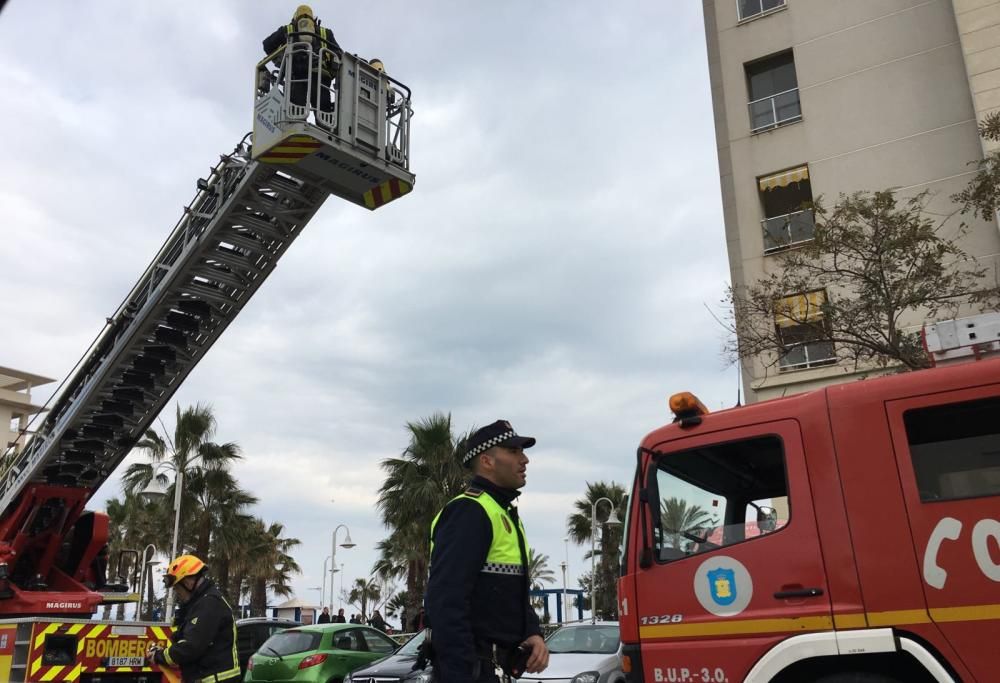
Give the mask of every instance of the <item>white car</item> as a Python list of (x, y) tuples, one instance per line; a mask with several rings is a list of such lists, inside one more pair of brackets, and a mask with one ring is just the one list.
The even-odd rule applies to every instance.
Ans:
[(565, 625), (551, 634), (546, 640), (550, 653), (549, 665), (545, 671), (535, 674), (527, 674), (518, 679), (519, 683), (537, 682), (558, 683), (625, 683), (625, 677), (621, 667), (621, 647), (619, 626), (617, 622), (599, 621)]

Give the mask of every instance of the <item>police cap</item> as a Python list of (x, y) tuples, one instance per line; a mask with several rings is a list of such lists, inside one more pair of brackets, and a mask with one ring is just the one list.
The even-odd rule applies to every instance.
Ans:
[(505, 420), (498, 420), (493, 423), (477, 430), (467, 439), (465, 451), (462, 455), (461, 462), (466, 467), (477, 456), (491, 448), (497, 446), (509, 448), (529, 448), (537, 442), (535, 438), (518, 435), (510, 423)]

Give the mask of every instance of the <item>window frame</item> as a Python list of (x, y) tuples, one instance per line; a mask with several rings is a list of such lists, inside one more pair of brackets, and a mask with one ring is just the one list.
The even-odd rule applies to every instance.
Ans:
[[(746, 90), (750, 134), (755, 135), (799, 122), (803, 120), (802, 104), (794, 51), (791, 47), (783, 50), (748, 61), (743, 63), (744, 79)], [(767, 72), (762, 70), (751, 73), (763, 63), (774, 61), (787, 55), (791, 65), (795, 86), (752, 99), (754, 95), (753, 78)], [(795, 92), (795, 104), (798, 114), (778, 120), (778, 108), (774, 99)], [(771, 123), (759, 126), (755, 126), (754, 106), (766, 100), (771, 100), (772, 118)], [(782, 65), (773, 68), (769, 71), (774, 71)]]
[[(769, 16), (780, 11), (787, 9), (787, 0), (781, 0), (777, 6), (766, 10), (762, 8), (759, 12), (743, 17), (741, 10), (741, 4), (742, 0), (736, 0), (737, 24), (742, 25), (763, 17)], [(760, 1), (762, 6), (763, 0)]]
[[(789, 474), (787, 450), (784, 437), (778, 431), (767, 431), (748, 435), (744, 437), (723, 440), (671, 451), (658, 451), (653, 454), (647, 474), (647, 488), (651, 488), (650, 502), (656, 500), (656, 505), (650, 504), (649, 509), (651, 515), (652, 553), (654, 562), (658, 565), (665, 565), (697, 557), (702, 557), (710, 553), (739, 546), (749, 542), (772, 536), (789, 528), (792, 523), (792, 497)], [(665, 558), (661, 555), (664, 548), (663, 538), (656, 539), (657, 530), (662, 530), (661, 504), (662, 498), (658, 474), (662, 468), (660, 463), (665, 459), (681, 457), (688, 453), (766, 439), (772, 439), (777, 442), (782, 464), (784, 492), (788, 508), (788, 518), (779, 526), (772, 531), (749, 537), (730, 543), (724, 543), (715, 547), (685, 554), (679, 557)], [(749, 499), (745, 501), (738, 501), (718, 492), (718, 496), (725, 499), (727, 508), (734, 503), (741, 503), (744, 511), (749, 503), (759, 499)], [(664, 470), (669, 476), (686, 481), (675, 473)], [(687, 482), (703, 490), (709, 490), (694, 482)], [(725, 523), (717, 528), (725, 528)]]
[[(306, 635), (310, 637), (310, 647), (301, 650), (285, 652), (281, 651), (271, 646), (272, 650), (279, 653), (280, 656), (290, 656), (314, 651), (320, 648), (322, 644), (322, 633), (314, 631), (301, 630), (294, 628), (289, 628), (274, 634), (266, 639), (262, 644), (258, 650), (267, 645), (272, 639), (282, 637), (293, 637), (301, 635)], [(269, 653), (262, 653), (266, 655)]]
[[(826, 289), (816, 289), (811, 291), (788, 294), (777, 301), (784, 301), (801, 296), (808, 302), (812, 294), (822, 293), (822, 302), (818, 304), (818, 313), (811, 319), (807, 302), (806, 314), (803, 320), (797, 320), (775, 309), (773, 322), (777, 337), (783, 343), (777, 350), (779, 356), (778, 365), (781, 373), (812, 369), (836, 365), (838, 360), (835, 342), (822, 338), (796, 342), (784, 343), (782, 330), (802, 329), (808, 331), (816, 328), (818, 323), (829, 334), (829, 326), (828, 319), (821, 307), (829, 301), (829, 296)], [(813, 360), (809, 358), (809, 350), (812, 345), (829, 344), (831, 348), (830, 355)], [(804, 348), (806, 356), (806, 361), (792, 364), (785, 364), (784, 360), (791, 351), (796, 348)], [(790, 324), (781, 325), (779, 318), (789, 320)]]

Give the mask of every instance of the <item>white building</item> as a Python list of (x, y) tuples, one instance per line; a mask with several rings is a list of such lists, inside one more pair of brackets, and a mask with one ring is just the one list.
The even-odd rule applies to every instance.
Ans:
[[(812, 210), (801, 210), (802, 204), (822, 195), (829, 207), (841, 193), (897, 187), (904, 194), (930, 189), (934, 195), (930, 209), (948, 213), (955, 209), (948, 196), (964, 187), (974, 171), (968, 163), (982, 158), (983, 149), (976, 122), (1000, 107), (1000, 1), (990, 0), (703, 0), (728, 254), (733, 284), (740, 287), (776, 270), (774, 255), (812, 238)], [(760, 357), (742, 363), (749, 401), (793, 393), (852, 378), (853, 368), (836, 365), (830, 343), (802, 341), (795, 327), (776, 321), (786, 345), (768, 362)], [(996, 274), (1000, 240), (996, 221), (974, 222), (960, 246)], [(924, 320), (905, 320), (906, 325), (919, 326)]]

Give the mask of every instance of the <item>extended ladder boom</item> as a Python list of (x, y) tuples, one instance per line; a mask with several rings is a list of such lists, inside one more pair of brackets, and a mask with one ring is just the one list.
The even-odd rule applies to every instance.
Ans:
[(409, 123), (412, 113), (409, 89), (371, 64), (351, 54), (337, 55), (298, 33), (285, 46), (256, 65), (253, 142), (242, 141), (198, 183), (198, 191), (163, 246), (70, 377), (36, 433), (21, 452), (11, 452), (0, 461), (0, 614), (90, 613), (99, 601), (111, 599), (94, 592), (105, 585), (106, 548), (109, 532), (107, 516), (83, 511), (87, 501), (123, 460), (179, 386), (271, 272), (279, 259), (331, 193), (372, 211), (410, 192), (415, 179), (409, 171)]
[(327, 191), (249, 158), (249, 147), (242, 142), (233, 153), (223, 157), (199, 190), (175, 229), (108, 325), (23, 452), (0, 472), (0, 510), (7, 510), (28, 480), (96, 490), (121, 462), (183, 380), (275, 267), (277, 261), (328, 196)]

